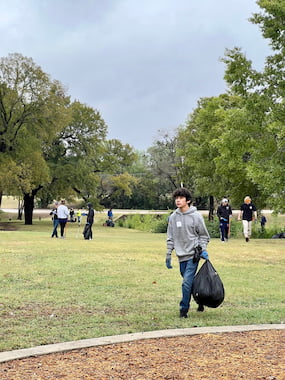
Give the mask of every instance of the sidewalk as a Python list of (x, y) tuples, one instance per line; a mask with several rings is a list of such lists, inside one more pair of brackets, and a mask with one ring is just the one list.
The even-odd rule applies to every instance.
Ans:
[(89, 339), (39, 346), (35, 347), (10, 351), (0, 353), (0, 363), (1, 363), (17, 359), (21, 359), (33, 356), (37, 356), (80, 349), (114, 344), (130, 342), (138, 340), (161, 338), (165, 338), (204, 334), (212, 334), (236, 332), (256, 331), (265, 330), (285, 330), (285, 324), (265, 324), (263, 325), (248, 325), (226, 326), (203, 327), (199, 328), (170, 329), (135, 333), (111, 336)]

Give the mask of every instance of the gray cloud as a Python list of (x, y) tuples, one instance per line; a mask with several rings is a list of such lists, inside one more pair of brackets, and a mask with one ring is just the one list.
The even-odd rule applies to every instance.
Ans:
[(221, 0), (217, 3), (210, 0), (202, 0), (198, 2), (187, 0), (145, 0), (139, 2), (135, 0), (84, 0), (80, 1), (60, 0), (41, 1), (33, 0), (14, 0), (7, 2), (1, 0), (0, 31), (3, 38), (0, 49), (1, 57), (11, 52), (17, 52), (30, 57), (55, 79), (59, 80), (68, 87), (71, 96), (99, 110), (108, 125), (109, 138), (119, 138), (124, 143), (129, 143), (138, 149), (147, 149), (152, 143), (159, 129), (173, 130), (185, 121), (189, 113), (195, 108), (197, 101), (200, 97), (217, 95), (225, 91), (223, 79), (224, 66), (218, 59), (224, 55), (225, 48), (240, 46), (254, 62), (257, 67), (261, 67), (268, 48), (257, 27), (247, 21), (251, 14), (259, 10), (254, 0)]

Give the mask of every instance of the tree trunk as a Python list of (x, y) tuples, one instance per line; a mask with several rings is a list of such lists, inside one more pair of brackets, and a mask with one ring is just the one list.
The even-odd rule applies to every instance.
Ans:
[(23, 208), (23, 200), (22, 202), (20, 198), (18, 201), (18, 215), (17, 220), (22, 220)]
[(209, 197), (209, 212), (208, 219), (209, 221), (213, 221), (214, 219), (214, 198), (211, 194)]
[(24, 195), (24, 207), (25, 221), (25, 225), (32, 225), (33, 218), (34, 200), (35, 197), (38, 191), (44, 187), (41, 185), (39, 185), (38, 188), (34, 189), (31, 193), (25, 194)]
[(34, 200), (34, 195), (33, 193), (31, 194), (24, 194), (24, 211), (25, 221), (25, 225), (32, 225), (33, 218)]

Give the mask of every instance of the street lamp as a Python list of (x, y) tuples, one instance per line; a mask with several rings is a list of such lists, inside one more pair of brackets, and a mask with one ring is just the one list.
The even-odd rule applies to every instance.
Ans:
[[(183, 169), (184, 159), (186, 157), (182, 156), (181, 157), (181, 169)], [(183, 187), (183, 182), (181, 178), (181, 184), (180, 185), (182, 189)]]

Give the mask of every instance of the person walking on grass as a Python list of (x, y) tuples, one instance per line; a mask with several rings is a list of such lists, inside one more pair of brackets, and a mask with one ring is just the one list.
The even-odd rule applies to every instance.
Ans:
[[(192, 196), (188, 189), (184, 188), (178, 188), (173, 192), (173, 196), (177, 209), (170, 215), (167, 230), (167, 242), (166, 265), (168, 269), (172, 269), (171, 260), (171, 254), (174, 249), (179, 262), (180, 269), (180, 273), (183, 279), (182, 284), (182, 297), (180, 303), (180, 318), (187, 318), (190, 305), (193, 281), (198, 267), (198, 261), (194, 262), (193, 258), (197, 247), (201, 247), (202, 251), (200, 257), (206, 260), (210, 258), (206, 250), (210, 237), (203, 218), (197, 211), (196, 207), (192, 206)], [(204, 311), (203, 305), (199, 305), (197, 311)]]
[(65, 236), (65, 230), (69, 215), (69, 211), (66, 205), (65, 204), (65, 200), (61, 200), (61, 202), (59, 206), (58, 207), (57, 212), (60, 228), (60, 234), (61, 234), (60, 238), (63, 239)]
[(58, 202), (55, 202), (54, 205), (54, 207), (50, 213), (51, 216), (52, 214), (53, 226), (53, 231), (51, 236), (53, 239), (54, 235), (57, 239), (58, 237), (57, 229), (59, 222), (57, 214)]
[(107, 213), (107, 216), (108, 220), (113, 220), (113, 213), (112, 208), (110, 208)]
[(221, 239), (222, 243), (228, 241), (229, 236), (230, 232), (230, 223), (232, 215), (232, 212), (231, 207), (228, 203), (228, 199), (227, 198), (223, 198), (221, 204), (218, 208), (217, 211), (217, 215), (219, 219), (219, 224)]
[(77, 222), (79, 226), (81, 223), (81, 216), (82, 214), (80, 209), (78, 209), (76, 214), (77, 218)]
[(245, 239), (246, 242), (249, 242), (250, 236), (251, 238), (252, 226), (252, 222), (253, 220), (257, 220), (257, 211), (255, 206), (252, 202), (250, 197), (246, 196), (244, 199), (244, 203), (241, 205), (240, 210), (238, 217), (238, 220), (242, 220), (243, 226), (243, 232)]
[(91, 240), (93, 239), (92, 224), (93, 226), (95, 212), (93, 208), (92, 202), (87, 204), (88, 210), (88, 211), (86, 223), (83, 233), (85, 241), (86, 240)]
[(263, 215), (261, 215), (261, 222), (260, 220), (261, 227), (261, 231), (264, 232), (265, 230), (265, 225), (267, 222), (267, 220), (265, 216)]

